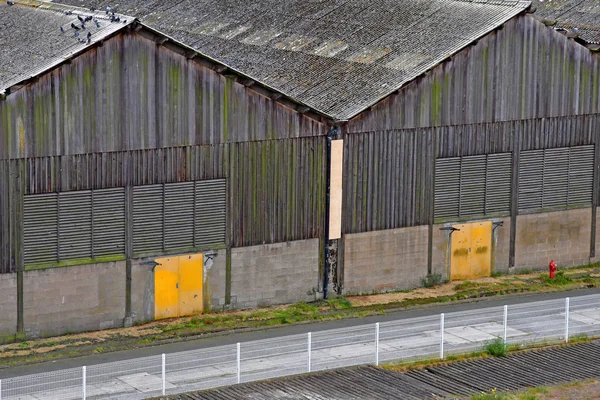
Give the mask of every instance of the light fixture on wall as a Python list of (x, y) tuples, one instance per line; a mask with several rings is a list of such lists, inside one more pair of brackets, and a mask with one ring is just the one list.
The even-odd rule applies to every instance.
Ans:
[(203, 252), (204, 258), (204, 264), (206, 268), (211, 268), (213, 264), (214, 259), (217, 257), (217, 253), (213, 251), (209, 251), (204, 253)]

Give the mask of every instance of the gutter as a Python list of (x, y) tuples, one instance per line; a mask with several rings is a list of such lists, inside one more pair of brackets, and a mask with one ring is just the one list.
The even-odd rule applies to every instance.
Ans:
[(331, 144), (334, 136), (338, 134), (340, 130), (339, 126), (334, 126), (327, 134), (327, 156), (326, 169), (327, 167), (326, 176), (326, 201), (325, 218), (324, 241), (324, 268), (323, 291), (323, 298), (324, 300), (328, 299), (329, 271), (330, 269), (329, 254), (329, 233), (330, 217), (331, 195)]

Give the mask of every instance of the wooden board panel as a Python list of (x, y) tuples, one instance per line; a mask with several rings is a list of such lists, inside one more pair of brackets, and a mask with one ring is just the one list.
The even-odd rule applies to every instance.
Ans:
[(337, 239), (341, 238), (342, 199), (343, 191), (342, 183), (343, 179), (342, 173), (343, 167), (343, 140), (333, 140), (331, 144), (330, 189), (330, 214), (329, 239)]

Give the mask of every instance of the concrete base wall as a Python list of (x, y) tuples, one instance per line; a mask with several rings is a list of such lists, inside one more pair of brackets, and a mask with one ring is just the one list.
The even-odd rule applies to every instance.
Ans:
[(126, 289), (126, 263), (118, 262), (48, 269), (37, 271), (25, 271), (24, 276), (24, 324), (26, 336), (32, 338), (53, 336), (69, 333), (107, 329), (122, 326), (125, 315)]
[(563, 267), (570, 267), (589, 263), (591, 232), (591, 208), (587, 208), (517, 216), (517, 224), (515, 258), (515, 270), (532, 269), (537, 270), (546, 269), (551, 259), (558, 264), (559, 269)]
[(414, 288), (421, 285), (421, 279), (427, 275), (427, 261), (428, 229), (427, 225), (407, 228), (346, 235), (344, 239), (344, 294), (360, 294), (398, 290)]
[(225, 306), (226, 288), (226, 271), (227, 265), (226, 250), (219, 250), (211, 262), (205, 262), (204, 269), (204, 304), (209, 306), (204, 308), (208, 311), (219, 311), (224, 310)]
[(12, 341), (17, 331), (17, 277), (15, 273), (10, 274), (0, 274), (0, 344)]
[(153, 259), (137, 259), (132, 261), (131, 302), (132, 322), (145, 322), (154, 320), (154, 270)]
[(319, 253), (319, 239), (306, 240), (231, 249), (231, 303), (234, 308), (246, 308), (315, 300), (318, 289)]

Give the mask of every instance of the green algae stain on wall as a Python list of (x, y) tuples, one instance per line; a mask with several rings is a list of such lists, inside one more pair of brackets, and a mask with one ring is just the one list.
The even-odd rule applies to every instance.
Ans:
[(436, 76), (432, 84), (431, 93), (431, 120), (432, 124), (436, 126), (441, 125), (441, 117), (442, 95), (442, 85)]

